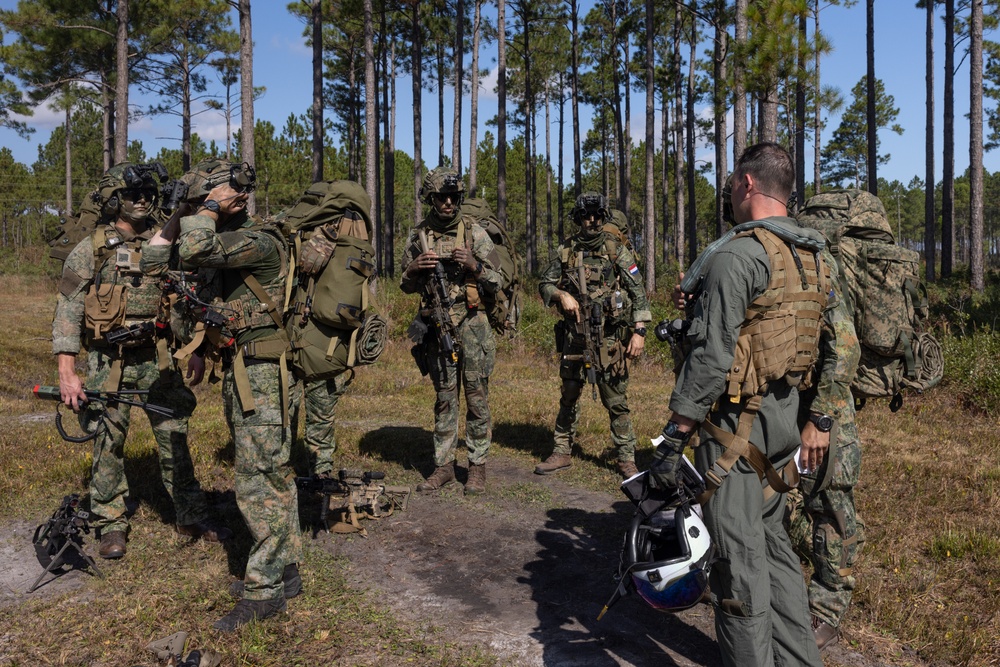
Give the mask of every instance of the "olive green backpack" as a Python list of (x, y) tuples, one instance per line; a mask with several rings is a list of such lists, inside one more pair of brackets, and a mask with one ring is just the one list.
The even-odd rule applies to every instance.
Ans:
[(521, 275), (520, 260), (506, 228), (497, 218), (484, 198), (468, 198), (462, 202), (461, 213), (467, 225), (473, 222), (485, 230), (494, 244), (499, 260), (499, 266), (495, 267), (503, 277), (502, 289), (494, 295), (483, 291), (481, 295), (490, 324), (497, 333), (503, 335), (513, 335), (517, 328), (521, 313)]
[(105, 202), (99, 191), (95, 190), (84, 197), (78, 216), (63, 219), (55, 236), (47, 241), (50, 248), (49, 256), (63, 263), (78, 243), (89, 236), (96, 228), (102, 218), (102, 209)]
[[(386, 329), (385, 320), (369, 311), (369, 280), (375, 272), (374, 251), (371, 241), (370, 199), (361, 184), (346, 179), (313, 183), (292, 208), (278, 215), (275, 221), (289, 240), (291, 265), (286, 293), (286, 328), (292, 348), (292, 364), (297, 375), (306, 380), (327, 379), (355, 366), (374, 363), (383, 349)], [(320, 272), (308, 275), (298, 271), (301, 248), (315, 234), (323, 234), (335, 244), (332, 253)]]
[(827, 237), (831, 251), (840, 267), (842, 291), (852, 309), (855, 328), (861, 345), (861, 360), (851, 388), (856, 398), (863, 402), (866, 398), (892, 398), (891, 407), (895, 410), (902, 405), (902, 390), (923, 391), (936, 385), (943, 377), (943, 356), (940, 344), (927, 330), (929, 313), (926, 289), (919, 277), (920, 267), (918, 253), (897, 244), (882, 203), (875, 195), (860, 189), (845, 189), (821, 193), (810, 198), (796, 217), (801, 225), (819, 230)]

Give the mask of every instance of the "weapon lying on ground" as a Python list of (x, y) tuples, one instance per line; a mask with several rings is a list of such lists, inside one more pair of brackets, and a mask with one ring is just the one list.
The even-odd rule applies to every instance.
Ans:
[(344, 505), (334, 510), (340, 517), (333, 525), (333, 532), (348, 533), (357, 532), (366, 537), (368, 532), (358, 524), (361, 518), (378, 519), (391, 516), (396, 509), (405, 510), (411, 491), (408, 486), (386, 486), (383, 481), (386, 473), (351, 469), (341, 469), (336, 478), (320, 475), (296, 478), (296, 484), (299, 489), (323, 495), (320, 518), (323, 525), (328, 530), (327, 516), (332, 495), (344, 496)]
[(63, 555), (71, 547), (76, 550), (97, 575), (103, 577), (102, 573), (93, 560), (82, 548), (82, 534), (90, 534), (89, 513), (79, 509), (79, 494), (65, 496), (60, 506), (46, 522), (37, 527), (32, 540), (39, 562), (45, 568), (26, 593), (30, 593), (37, 589), (45, 574), (53, 572), (67, 563)]
[(586, 270), (583, 261), (583, 252), (580, 251), (577, 258), (577, 274), (578, 300), (580, 312), (579, 321), (573, 323), (576, 341), (582, 338), (584, 342), (583, 349), (579, 354), (569, 354), (563, 351), (563, 359), (583, 362), (587, 380), (592, 387), (592, 399), (597, 401), (597, 373), (603, 371), (610, 362), (604, 343), (604, 320), (602, 304), (592, 300), (587, 289)]
[(95, 400), (102, 405), (102, 415), (93, 431), (86, 431), (84, 436), (70, 436), (62, 426), (61, 396), (60, 387), (35, 385), (33, 389), (34, 394), (38, 399), (58, 401), (55, 420), (57, 430), (62, 438), (68, 442), (81, 443), (96, 438), (107, 412), (107, 403), (119, 403), (139, 407), (149, 412), (161, 415), (167, 418), (176, 418), (177, 414), (173, 409), (144, 401), (133, 400), (127, 397), (134, 396), (145, 396), (149, 394), (149, 390), (121, 390), (113, 392), (106, 392), (94, 390), (84, 390), (87, 400), (85, 404)]
[[(458, 359), (457, 352), (455, 348), (455, 327), (452, 321), (450, 312), (455, 300), (449, 297), (443, 264), (440, 260), (436, 265), (432, 275), (431, 306), (430, 316), (436, 329), (440, 351), (451, 358), (453, 363), (457, 363)], [(419, 233), (421, 248), (424, 253), (429, 252), (431, 247), (425, 230), (421, 229)]]

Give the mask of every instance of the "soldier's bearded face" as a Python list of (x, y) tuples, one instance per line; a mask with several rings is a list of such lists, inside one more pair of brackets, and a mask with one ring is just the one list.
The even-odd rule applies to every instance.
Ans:
[(603, 219), (599, 216), (593, 213), (587, 212), (582, 219), (582, 231), (585, 236), (592, 237), (601, 232), (603, 224)]

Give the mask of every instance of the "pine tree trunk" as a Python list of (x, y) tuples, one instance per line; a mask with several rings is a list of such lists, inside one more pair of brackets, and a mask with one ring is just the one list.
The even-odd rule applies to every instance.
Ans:
[(462, 121), (462, 103), (464, 92), (464, 77), (463, 66), (464, 44), (464, 5), (463, 0), (456, 0), (456, 35), (454, 51), (454, 108), (452, 154), (452, 167), (460, 176), (462, 172), (461, 135)]
[(925, 211), (924, 245), (925, 277), (928, 282), (934, 282), (936, 271), (936, 238), (935, 183), (934, 116), (935, 99), (934, 86), (934, 2), (926, 1), (926, 46), (925, 87), (926, 105), (925, 138)]
[(445, 164), (445, 140), (444, 117), (444, 89), (445, 83), (444, 46), (442, 42), (438, 41), (436, 45), (437, 84), (439, 145), (439, 152), (437, 164), (440, 166)]
[(312, 0), (311, 7), (312, 51), (312, 176), (313, 182), (323, 181), (324, 154), (323, 101), (323, 48), (322, 31), (323, 27), (322, 8), (322, 0)]
[(716, 239), (725, 233), (725, 223), (723, 219), (723, 200), (722, 195), (728, 176), (727, 143), (728, 130), (727, 125), (727, 96), (728, 92), (727, 79), (728, 34), (723, 23), (726, 0), (716, 0), (714, 23), (715, 32), (713, 65), (715, 128), (715, 165), (716, 187), (715, 215), (716, 219)]
[(393, 109), (390, 105), (389, 90), (395, 80), (395, 60), (390, 55), (390, 49), (394, 55), (394, 44), (392, 49), (388, 46), (387, 17), (387, 8), (383, 5), (380, 18), (382, 75), (381, 91), (382, 95), (383, 151), (383, 212), (383, 218), (381, 244), (385, 275), (395, 277), (394, 268), (393, 239), (395, 224), (394, 150), (391, 139), (391, 120), (394, 116)]
[[(250, 0), (238, 0), (240, 33), (241, 87), (241, 160), (252, 165), (255, 164), (254, 107), (253, 90), (253, 41), (251, 17), (251, 5)], [(255, 193), (250, 193), (246, 211), (252, 215), (256, 213), (256, 202)]]
[[(661, 240), (662, 250), (662, 260), (665, 265), (670, 262), (671, 222), (669, 195), (669, 151), (671, 134), (669, 121), (670, 111), (668, 95), (669, 95), (669, 83), (664, 79), (661, 91), (661, 200), (662, 234)], [(666, 53), (663, 54), (665, 60)]]
[(507, 151), (506, 136), (507, 132), (506, 107), (506, 47), (505, 0), (497, 0), (498, 14), (498, 103), (497, 130), (498, 135), (497, 152), (497, 202), (497, 213), (499, 221), (506, 225), (507, 221), (506, 213), (507, 197), (506, 168), (506, 155)]
[(643, 218), (644, 282), (647, 294), (655, 290), (655, 186), (654, 180), (655, 143), (655, 46), (654, 9), (653, 0), (645, 0), (645, 84), (646, 88), (645, 105), (645, 176)]
[(574, 156), (574, 196), (578, 198), (582, 191), (582, 170), (579, 104), (579, 36), (578, 31), (579, 15), (579, 6), (576, 0), (568, 0), (570, 5), (570, 15), (572, 27), (571, 38), (572, 60), (572, 73), (571, 77), (572, 97), (573, 146)]
[(473, 28), (473, 45), (471, 73), (470, 127), (469, 178), (469, 193), (475, 193), (477, 186), (477, 172), (478, 156), (477, 135), (479, 80), (479, 51), (481, 32), (481, 14), (482, 0), (474, 0), (475, 4)]
[[(376, 114), (376, 103), (378, 92), (376, 84), (375, 69), (373, 14), (372, 0), (364, 0), (363, 10), (364, 14), (365, 92), (365, 188), (371, 202), (370, 219), (375, 220), (378, 216), (376, 205), (378, 195), (376, 177), (378, 166), (378, 130)], [(377, 234), (372, 236), (375, 258), (379, 257), (380, 245)], [(382, 266), (376, 267), (381, 272)]]
[(128, 132), (128, 111), (129, 89), (128, 54), (128, 36), (129, 0), (118, 0), (117, 8), (116, 57), (117, 70), (116, 75), (115, 107), (116, 115), (114, 146), (114, 160), (115, 164), (127, 161)]
[(696, 25), (692, 17), (690, 28), (689, 70), (686, 93), (686, 147), (687, 163), (686, 170), (687, 192), (687, 229), (688, 263), (693, 263), (697, 257), (698, 251), (697, 222), (697, 213), (695, 193), (695, 138), (694, 95), (697, 40)]
[[(814, 95), (814, 108), (815, 108), (813, 129), (814, 135), (814, 193), (819, 194), (822, 184), (820, 159), (821, 153), (821, 136), (822, 120), (821, 116), (822, 102), (822, 82), (820, 74), (820, 52), (817, 48), (814, 55), (815, 84)], [(814, 35), (820, 35), (820, 0), (815, 0), (814, 11)]]
[(564, 163), (564, 139), (565, 117), (565, 79), (564, 72), (559, 73), (559, 125), (557, 153), (558, 157), (557, 178), (557, 211), (556, 215), (557, 233), (557, 242), (564, 238), (564, 217), (563, 213), (564, 205), (564, 179), (563, 175)]
[(945, 0), (945, 66), (943, 134), (943, 166), (942, 211), (941, 266), (941, 278), (946, 279), (951, 277), (954, 264), (954, 92), (954, 62), (955, 0)]
[(67, 93), (65, 100), (66, 105), (64, 126), (65, 130), (65, 189), (66, 203), (64, 216), (68, 218), (72, 216), (72, 199), (73, 195), (72, 188), (72, 152), (71, 147), (72, 131), (73, 127), (71, 122), (72, 118), (72, 110), (73, 106)]
[(417, 225), (422, 217), (422, 206), (419, 194), (422, 182), (423, 170), (421, 151), (421, 127), (422, 55), (420, 12), (421, 0), (413, 0), (413, 10), (411, 26), (411, 73), (413, 108), (414, 173), (414, 206), (413, 227)]
[(808, 76), (806, 64), (807, 36), (807, 18), (804, 5), (798, 19), (798, 70), (796, 74), (795, 93), (795, 156), (796, 178), (796, 201), (799, 208), (803, 206), (805, 195), (805, 155), (806, 77)]
[(184, 71), (182, 79), (182, 89), (181, 93), (182, 103), (181, 123), (182, 133), (182, 169), (185, 173), (191, 169), (191, 139), (192, 129), (191, 124), (192, 112), (191, 73), (189, 65), (189, 58), (186, 52), (181, 60)]
[(681, 35), (681, 14), (680, 9), (678, 5), (674, 27), (673, 53), (675, 78), (674, 85), (674, 119), (673, 123), (674, 149), (674, 159), (675, 227), (674, 233), (675, 243), (675, 257), (680, 270), (685, 266), (685, 238), (684, 171), (685, 167), (684, 150), (683, 113), (682, 100), (684, 99), (683, 80), (680, 75), (682, 62), (680, 53)]
[(867, 0), (867, 95), (867, 190), (877, 196), (878, 192), (877, 173), (877, 128), (876, 105), (876, 94), (874, 24), (874, 0)]
[(546, 190), (546, 241), (549, 257), (554, 250), (553, 238), (552, 211), (552, 179), (551, 156), (551, 133), (550, 106), (551, 102), (550, 93), (551, 85), (546, 79), (544, 92), (545, 114), (545, 168)]
[(984, 222), (983, 199), (983, 101), (983, 0), (971, 0), (970, 88), (970, 253), (971, 288), (982, 293), (984, 289), (983, 226)]
[(747, 99), (745, 79), (745, 69), (743, 65), (740, 50), (745, 48), (748, 35), (748, 28), (746, 15), (748, 0), (736, 0), (735, 9), (735, 28), (736, 56), (733, 61), (734, 69), (733, 154), (734, 165), (739, 159), (746, 147), (747, 129)]

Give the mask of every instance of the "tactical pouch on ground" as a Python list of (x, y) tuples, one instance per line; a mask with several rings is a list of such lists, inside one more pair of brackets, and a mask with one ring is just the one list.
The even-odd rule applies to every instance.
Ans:
[(822, 193), (809, 199), (797, 217), (801, 225), (818, 229), (828, 237), (831, 250), (840, 267), (842, 289), (853, 310), (855, 328), (862, 347), (862, 355), (857, 374), (851, 388), (857, 399), (894, 397), (894, 406), (902, 405), (901, 390), (908, 389), (922, 391), (937, 384), (943, 376), (943, 358), (940, 345), (925, 329), (929, 314), (926, 290), (919, 278), (919, 256), (917, 252), (897, 245), (881, 201), (875, 196), (863, 190), (848, 189)]

